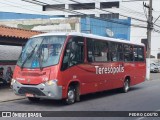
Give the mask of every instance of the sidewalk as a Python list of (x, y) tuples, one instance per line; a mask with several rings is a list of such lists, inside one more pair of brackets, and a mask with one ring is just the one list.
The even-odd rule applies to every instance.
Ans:
[(8, 86), (4, 86), (0, 85), (0, 102), (4, 102), (16, 100), (20, 99), (24, 99), (25, 97), (15, 95), (11, 88)]

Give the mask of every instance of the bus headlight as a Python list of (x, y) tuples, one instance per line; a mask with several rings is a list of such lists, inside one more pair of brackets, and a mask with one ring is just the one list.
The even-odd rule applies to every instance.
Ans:
[(15, 82), (16, 84), (16, 80), (14, 79), (11, 80), (11, 84), (12, 86)]
[(57, 80), (50, 80), (45, 83), (50, 86), (53, 85), (57, 85)]

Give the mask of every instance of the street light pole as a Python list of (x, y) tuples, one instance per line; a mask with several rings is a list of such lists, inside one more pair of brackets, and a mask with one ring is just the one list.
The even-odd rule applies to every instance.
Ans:
[(153, 28), (153, 24), (152, 19), (153, 21), (152, 12), (152, 0), (149, 0), (148, 13), (148, 18), (147, 23), (148, 21), (147, 30), (147, 38), (148, 42), (146, 43), (148, 43), (147, 48), (147, 58), (150, 58), (151, 52), (151, 33)]
[(147, 63), (146, 66), (146, 80), (150, 80), (150, 63), (151, 49), (151, 33), (153, 28), (153, 24), (152, 19), (153, 21), (152, 12), (152, 0), (149, 0), (149, 4), (148, 7), (145, 3), (144, 6), (145, 7), (149, 8), (148, 9), (148, 13), (147, 28), (147, 50), (146, 63)]

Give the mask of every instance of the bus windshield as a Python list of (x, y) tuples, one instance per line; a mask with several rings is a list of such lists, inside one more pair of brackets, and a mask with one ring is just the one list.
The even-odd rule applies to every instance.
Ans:
[(43, 37), (38, 37), (32, 38), (27, 42), (21, 54), (17, 63), (21, 68), (25, 67), (26, 68), (41, 68), (58, 64), (58, 63), (60, 56), (61, 50), (65, 40), (66, 36), (41, 36)]

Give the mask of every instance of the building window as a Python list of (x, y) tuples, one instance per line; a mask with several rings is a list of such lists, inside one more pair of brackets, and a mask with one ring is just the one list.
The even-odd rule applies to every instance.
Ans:
[(102, 18), (111, 19), (119, 19), (119, 13), (114, 13), (112, 14), (100, 14), (101, 19)]
[(95, 14), (89, 14), (87, 15), (69, 15), (69, 17), (95, 17)]
[(160, 53), (157, 54), (157, 59), (160, 59)]
[(103, 9), (107, 8), (111, 8), (116, 7), (114, 8), (119, 8), (119, 2), (101, 2), (100, 4), (100, 8)]
[(81, 4), (71, 4), (69, 5), (69, 9), (73, 10), (77, 10), (90, 9), (95, 9), (95, 3), (83, 3)]
[(47, 5), (43, 6), (43, 11), (51, 11), (61, 9), (65, 9), (65, 4), (56, 4), (52, 5)]

